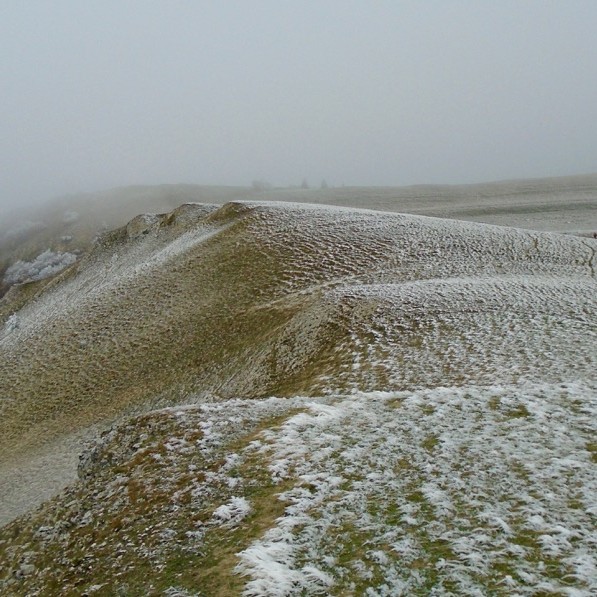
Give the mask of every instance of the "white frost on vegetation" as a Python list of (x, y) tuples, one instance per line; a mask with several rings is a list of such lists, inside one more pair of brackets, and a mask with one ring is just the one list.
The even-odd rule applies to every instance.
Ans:
[(293, 595), (326, 593), (333, 584), (336, 590), (383, 596), (422, 594), (486, 594), (492, 592), (525, 595), (541, 592), (588, 597), (597, 593), (597, 571), (595, 522), (597, 495), (594, 455), (597, 413), (597, 385), (593, 381), (562, 384), (522, 383), (518, 385), (427, 389), (414, 392), (356, 394), (335, 399), (335, 405), (311, 403), (308, 411), (294, 415), (278, 428), (268, 430), (249, 448), (269, 457), (272, 479), (296, 478), (296, 486), (278, 496), (289, 505), (275, 526), (241, 553), (237, 571), (249, 577), (244, 595)]
[(217, 522), (222, 523), (226, 526), (235, 526), (247, 516), (251, 512), (251, 507), (248, 501), (243, 497), (234, 497), (226, 504), (224, 504), (216, 509), (213, 514), (213, 517)]
[(168, 587), (163, 594), (166, 597), (202, 597), (199, 593), (189, 591), (183, 588), (177, 587)]
[(11, 332), (19, 328), (20, 327), (20, 323), (19, 318), (17, 314), (13, 314), (8, 317), (8, 318), (5, 323), (5, 331), (7, 332)]
[(242, 553), (242, 564), (238, 567), (240, 571), (251, 574), (253, 578), (245, 587), (243, 594), (248, 597), (256, 597), (306, 594), (310, 595), (327, 594), (327, 590), (333, 583), (333, 577), (313, 565), (297, 566), (295, 559), (296, 549), (283, 529), (276, 529), (269, 534), (267, 540), (255, 543)]
[(58, 273), (76, 261), (76, 255), (66, 252), (54, 252), (48, 249), (29, 262), (20, 260), (16, 262), (7, 269), (4, 276), (4, 282), (8, 284), (15, 284), (33, 281), (38, 281), (52, 276)]

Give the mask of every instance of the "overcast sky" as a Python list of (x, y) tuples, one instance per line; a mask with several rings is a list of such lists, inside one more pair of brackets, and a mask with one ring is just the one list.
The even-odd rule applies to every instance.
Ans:
[(131, 184), (178, 183), (247, 185), (260, 177), (278, 185), (299, 184), (304, 177), (314, 184), (381, 185), (470, 182), (511, 178), (553, 176), (597, 171), (597, 0), (361, 0), (117, 1), (105, 0), (0, 0), (0, 205)]

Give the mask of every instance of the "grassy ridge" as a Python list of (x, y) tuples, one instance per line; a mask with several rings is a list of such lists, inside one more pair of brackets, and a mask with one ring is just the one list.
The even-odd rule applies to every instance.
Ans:
[[(84, 454), (80, 481), (35, 513), (16, 519), (0, 533), (3, 593), (224, 595), (355, 594), (375, 586), (380, 594), (475, 590), (510, 591), (532, 582), (557, 593), (570, 585), (587, 591), (591, 561), (583, 559), (592, 490), (585, 466), (595, 464), (591, 427), (597, 354), (595, 244), (589, 239), (414, 216), (284, 203), (233, 202), (225, 205), (184, 205), (166, 214), (137, 216), (125, 226), (101, 236), (90, 253), (50, 280), (13, 288), (2, 300), (3, 317), (16, 316), (0, 332), (0, 473), (16, 482), (16, 497), (38, 493), (26, 467), (39, 460), (46, 469), (37, 473), (59, 478), (72, 464), (52, 462), (55, 446), (121, 421)], [(549, 518), (541, 491), (544, 480), (559, 511)], [(191, 402), (196, 406), (151, 410)]]

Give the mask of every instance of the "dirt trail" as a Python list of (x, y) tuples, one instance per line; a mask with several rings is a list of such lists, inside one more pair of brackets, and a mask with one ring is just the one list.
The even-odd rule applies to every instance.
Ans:
[(35, 508), (58, 493), (65, 487), (76, 480), (78, 459), (85, 444), (93, 435), (93, 431), (86, 431), (61, 439), (45, 447), (42, 453), (31, 456), (25, 453), (20, 458), (6, 462), (0, 462), (0, 517), (0, 526), (6, 524), (18, 516)]

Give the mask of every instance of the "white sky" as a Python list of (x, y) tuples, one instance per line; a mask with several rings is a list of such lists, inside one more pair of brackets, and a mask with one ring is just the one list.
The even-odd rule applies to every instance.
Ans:
[(0, 207), (66, 193), (97, 190), (119, 185), (187, 182), (207, 184), (247, 184), (260, 177), (279, 185), (299, 184), (304, 176), (317, 185), (323, 177), (331, 184), (394, 185), (443, 182), (450, 183), (595, 172), (597, 165), (597, 1), (593, 0), (323, 0), (165, 1), (101, 0), (0, 0)]

